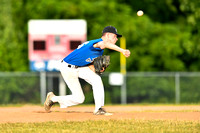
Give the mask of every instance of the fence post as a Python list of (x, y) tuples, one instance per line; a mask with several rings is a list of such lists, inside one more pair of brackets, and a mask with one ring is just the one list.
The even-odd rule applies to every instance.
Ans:
[(66, 87), (65, 82), (61, 75), (59, 75), (59, 95), (62, 96), (66, 95)]
[(126, 90), (127, 92), (126, 87), (126, 74), (123, 74), (123, 84), (121, 86), (121, 104), (127, 104), (127, 93)]
[(175, 73), (175, 99), (176, 101), (175, 100), (176, 104), (179, 104), (180, 102), (180, 75), (177, 71), (177, 73)]
[(49, 75), (47, 72), (46, 76), (47, 78), (47, 92), (53, 92), (53, 76), (50, 72)]
[(41, 101), (42, 105), (43, 104), (45, 100), (46, 94), (46, 72), (40, 72), (40, 87)]

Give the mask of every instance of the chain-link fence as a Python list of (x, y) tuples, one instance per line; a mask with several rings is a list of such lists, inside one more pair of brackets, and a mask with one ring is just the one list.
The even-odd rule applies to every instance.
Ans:
[(1, 72), (0, 75), (0, 102), (1, 104), (16, 103), (36, 103), (40, 102), (40, 80), (39, 73), (33, 73), (11, 72)]
[[(107, 103), (118, 104), (122, 102), (122, 99), (126, 99), (126, 103), (199, 103), (200, 99), (200, 72), (130, 72), (125, 76), (126, 80), (126, 88), (127, 89), (123, 90), (121, 86), (114, 86), (109, 84), (109, 77), (110, 73), (106, 73), (102, 75), (102, 79), (105, 87), (105, 102)], [(64, 87), (63, 86), (63, 80), (59, 72), (45, 72), (41, 73), (37, 72), (0, 72), (0, 104), (17, 103), (41, 103), (45, 98), (46, 92), (53, 91), (57, 95), (70, 94), (70, 91), (64, 83)], [(93, 97), (92, 88), (89, 84), (84, 81), (80, 79), (85, 96), (85, 103), (94, 103)], [(126, 96), (121, 94), (125, 91)], [(63, 87), (65, 90), (63, 92)]]

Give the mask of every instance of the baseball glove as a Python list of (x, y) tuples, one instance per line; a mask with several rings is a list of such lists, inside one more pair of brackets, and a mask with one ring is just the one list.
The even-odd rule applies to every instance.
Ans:
[(110, 64), (110, 56), (104, 55), (105, 56), (100, 56), (94, 59), (94, 63), (95, 71), (97, 74), (102, 74), (105, 70)]

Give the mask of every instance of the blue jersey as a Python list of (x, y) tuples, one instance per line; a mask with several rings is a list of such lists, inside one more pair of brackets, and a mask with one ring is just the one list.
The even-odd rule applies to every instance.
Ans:
[(70, 64), (78, 66), (85, 66), (93, 62), (94, 59), (99, 56), (103, 55), (104, 50), (99, 48), (94, 48), (93, 45), (101, 41), (104, 41), (101, 38), (99, 39), (88, 41), (78, 46), (79, 47), (72, 52), (66, 57), (65, 56), (64, 61)]

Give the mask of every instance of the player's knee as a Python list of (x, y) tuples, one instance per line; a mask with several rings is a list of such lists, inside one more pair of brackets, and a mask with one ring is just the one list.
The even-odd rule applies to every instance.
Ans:
[(91, 82), (92, 87), (96, 87), (94, 88), (98, 87), (102, 87), (103, 85), (103, 83), (100, 76), (96, 76), (93, 81), (94, 82)]
[(84, 102), (85, 98), (86, 97), (79, 97), (76, 102), (79, 104), (82, 104)]
[(95, 84), (99, 82), (102, 82), (101, 77), (99, 75), (95, 75), (93, 78), (92, 83)]
[(83, 98), (81, 98), (79, 102), (80, 104), (84, 102), (85, 98), (84, 96)]

